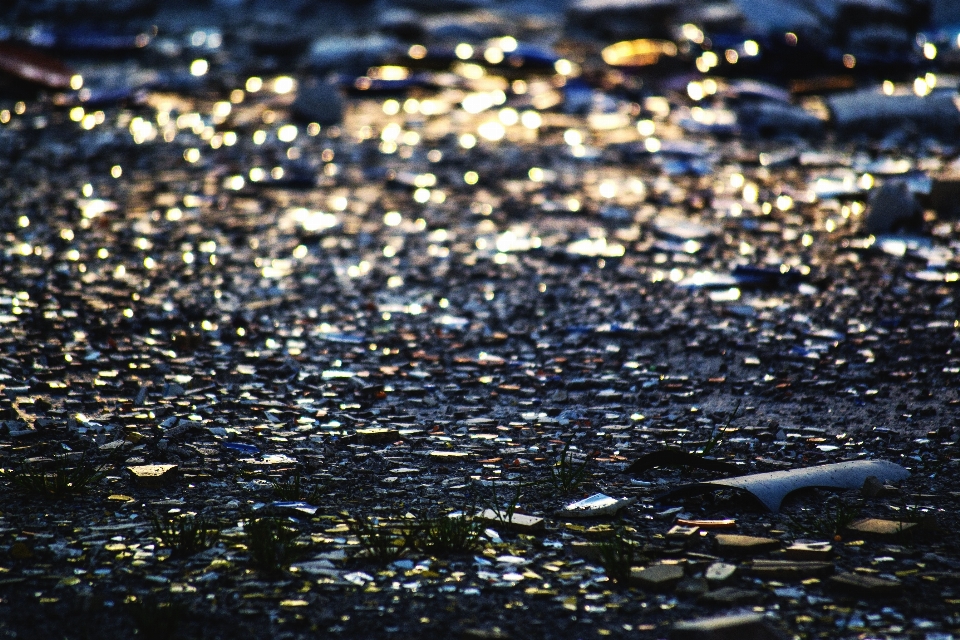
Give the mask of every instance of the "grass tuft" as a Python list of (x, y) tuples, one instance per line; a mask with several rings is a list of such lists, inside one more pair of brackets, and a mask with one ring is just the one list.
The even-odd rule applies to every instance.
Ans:
[(427, 521), (418, 531), (416, 546), (421, 550), (427, 553), (438, 556), (445, 556), (469, 553), (477, 549), (481, 545), (480, 537), (483, 527), (464, 513), (457, 515), (445, 515)]
[(385, 564), (399, 558), (411, 544), (416, 526), (381, 520), (377, 518), (349, 517), (346, 523), (351, 533), (358, 539), (362, 555), (379, 563)]
[(268, 571), (277, 571), (298, 556), (298, 550), (295, 542), (298, 532), (280, 519), (271, 517), (262, 517), (248, 522), (244, 528), (247, 535), (247, 545), (252, 562), (260, 569)]
[(273, 490), (278, 500), (287, 501), (304, 501), (312, 505), (317, 505), (322, 495), (321, 487), (315, 486), (311, 488), (302, 483), (301, 475), (298, 471), (293, 477), (286, 480), (273, 482), (272, 485)]
[(173, 556), (180, 557), (187, 557), (212, 546), (219, 535), (219, 531), (214, 525), (203, 518), (194, 516), (182, 515), (172, 517), (168, 514), (152, 517), (154, 533), (164, 547), (170, 548)]
[(43, 468), (38, 465), (27, 465), (22, 463), (10, 473), (10, 481), (16, 486), (32, 494), (54, 497), (64, 497), (84, 494), (95, 484), (105, 477), (106, 471), (100, 467), (89, 462), (84, 454), (75, 464), (71, 464), (65, 455), (54, 456), (53, 469)]
[(576, 463), (569, 452), (571, 445), (568, 441), (564, 447), (558, 460), (551, 469), (551, 478), (554, 488), (565, 495), (575, 492), (589, 477), (589, 471), (587, 467), (590, 459), (586, 458), (580, 463)]
[(856, 505), (852, 505), (841, 499), (829, 500), (810, 520), (802, 521), (795, 518), (791, 518), (795, 526), (806, 535), (822, 539), (835, 539), (840, 537), (848, 526), (860, 516), (860, 510)]
[(737, 416), (740, 410), (742, 400), (738, 400), (732, 412), (727, 417), (726, 421), (721, 427), (715, 428), (711, 438), (697, 455), (704, 456), (709, 456), (723, 443), (723, 437), (727, 432), (732, 422)]
[(599, 561), (609, 579), (619, 585), (625, 585), (629, 580), (631, 568), (638, 557), (636, 542), (626, 537), (623, 527), (618, 527), (614, 536), (598, 544)]

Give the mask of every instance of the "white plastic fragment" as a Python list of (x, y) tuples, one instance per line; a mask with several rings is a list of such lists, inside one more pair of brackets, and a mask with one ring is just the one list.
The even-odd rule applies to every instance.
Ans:
[(565, 507), (562, 514), (569, 517), (592, 517), (608, 515), (612, 515), (621, 509), (635, 502), (637, 498), (615, 498), (602, 494), (595, 494), (587, 498), (570, 504)]
[(903, 480), (911, 475), (906, 469), (891, 462), (861, 460), (782, 471), (754, 474), (681, 486), (666, 494), (675, 496), (696, 494), (725, 487), (739, 489), (750, 493), (772, 512), (778, 512), (783, 499), (789, 494), (799, 489), (814, 488), (859, 489), (869, 476), (875, 476), (883, 482), (893, 482)]
[(341, 572), (335, 567), (331, 561), (324, 559), (312, 560), (292, 565), (291, 569), (312, 575), (316, 575), (339, 578)]
[(314, 515), (319, 508), (303, 501), (274, 501), (271, 506), (278, 508), (282, 508), (291, 509), (305, 513), (309, 515)]

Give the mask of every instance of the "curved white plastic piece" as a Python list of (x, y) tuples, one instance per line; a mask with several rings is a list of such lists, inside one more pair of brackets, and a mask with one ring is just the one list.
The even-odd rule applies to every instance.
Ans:
[(810, 488), (859, 489), (868, 476), (874, 476), (883, 482), (895, 482), (909, 477), (910, 473), (904, 468), (891, 462), (862, 460), (796, 469), (755, 474), (705, 482), (680, 487), (666, 494), (692, 494), (724, 487), (736, 488), (750, 493), (772, 512), (778, 512), (784, 498), (790, 493), (799, 489)]

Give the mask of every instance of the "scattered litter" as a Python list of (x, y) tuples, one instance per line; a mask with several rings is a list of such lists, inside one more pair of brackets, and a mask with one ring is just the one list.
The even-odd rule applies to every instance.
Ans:
[[(905, 0), (870, 2), (685, 3), (675, 0), (581, 0), (569, 3), (383, 0), (372, 11), (346, 3), (215, 0), (190, 7), (154, 0), (35, 0), (0, 13), (0, 155), (4, 276), (0, 296), (0, 586), (0, 627), (19, 637), (51, 636), (75, 619), (88, 635), (218, 636), (240, 626), (257, 636), (419, 637), (433, 635), (477, 638), (636, 635), (677, 637), (816, 637), (912, 637), (940, 640), (955, 634), (959, 558), (948, 534), (959, 527), (957, 285), (960, 281), (957, 29), (943, 25), (943, 7)], [(663, 491), (686, 498), (677, 505), (656, 502)]]
[(567, 517), (586, 518), (613, 515), (625, 507), (630, 505), (636, 502), (636, 498), (613, 498), (604, 494), (596, 494), (582, 500), (566, 505), (561, 514)]

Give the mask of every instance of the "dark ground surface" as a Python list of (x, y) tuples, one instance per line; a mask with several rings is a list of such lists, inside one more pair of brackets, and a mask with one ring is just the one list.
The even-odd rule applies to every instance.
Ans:
[[(589, 116), (543, 111), (540, 127), (506, 126), (506, 138), (460, 145), (497, 111), (469, 114), (457, 106), (465, 91), (495, 92), (497, 83), (416, 94), (450, 111), (385, 115), (384, 99), (350, 99), (342, 125), (311, 132), (299, 122), (295, 141), (280, 141), (293, 94), (247, 93), (219, 120), (211, 114), (255, 72), (248, 57), (214, 54), (208, 84), (186, 91), (154, 91), (142, 106), (107, 106), (89, 131), (44, 99), (27, 100), (0, 129), (3, 254), (0, 260), (0, 638), (168, 637), (177, 638), (423, 637), (512, 638), (667, 637), (675, 621), (734, 611), (763, 612), (771, 624), (799, 638), (949, 638), (960, 629), (957, 461), (960, 364), (956, 280), (960, 226), (929, 211), (914, 236), (926, 244), (901, 256), (864, 241), (866, 189), (834, 199), (811, 194), (817, 177), (874, 175), (881, 183), (892, 160), (922, 171), (946, 164), (958, 153), (955, 143), (918, 134), (883, 140), (834, 136), (762, 138), (686, 134), (679, 123), (694, 106), (684, 93), (664, 91), (672, 111), (655, 117), (644, 102), (619, 98), (623, 124), (590, 128)], [(659, 502), (665, 490), (722, 473), (661, 467), (633, 477), (622, 472), (638, 456), (669, 447), (733, 462), (742, 474), (864, 459), (895, 461), (912, 475), (879, 495), (812, 490), (791, 495), (777, 515), (733, 491)], [(518, 513), (544, 517), (545, 529), (519, 533), (487, 521), (474, 548), (464, 554), (407, 549), (398, 561), (369, 557), (370, 540), (347, 525), (377, 516), (405, 534), (452, 510), (502, 506), (514, 499)], [(895, 581), (891, 595), (853, 592), (821, 576), (777, 580), (752, 574), (753, 559), (777, 559), (796, 540), (830, 541), (832, 571)], [(735, 533), (773, 537), (779, 549), (744, 557), (724, 558), (710, 529), (681, 540), (666, 535), (677, 519), (735, 518)], [(680, 564), (686, 581), (657, 590), (613, 581), (618, 563), (601, 562), (596, 544), (635, 550), (631, 565)], [(623, 146), (643, 141), (635, 122), (650, 117), (659, 140), (696, 140), (708, 171), (679, 171), (660, 154), (630, 155)], [(210, 549), (178, 554), (152, 524), (157, 517), (207, 524), (221, 533)], [(686, 287), (696, 273), (728, 274), (737, 263), (788, 268), (798, 279), (772, 277), (764, 286)], [(557, 513), (564, 505), (597, 492), (638, 499), (615, 517), (575, 520)], [(281, 523), (295, 539), (275, 567), (257, 558), (256, 520)], [(255, 184), (249, 170), (289, 165), (299, 160), (320, 178), (311, 188)], [(104, 472), (60, 498), (24, 486), (60, 474), (58, 466)], [(184, 67), (197, 52), (163, 58), (149, 51), (134, 63), (78, 61), (82, 69)], [(853, 514), (919, 525), (887, 536), (866, 537), (844, 530)], [(154, 486), (134, 482), (127, 466), (177, 464), (178, 475)], [(272, 504), (291, 495), (275, 485), (299, 476), (313, 515)], [(696, 222), (699, 246), (680, 245), (664, 220)], [(767, 167), (759, 155), (787, 150), (831, 154), (816, 164), (801, 156)], [(706, 583), (702, 574), (718, 561), (738, 567), (726, 581)], [(567, 487), (555, 476), (583, 465), (585, 477)], [(178, 24), (183, 15), (159, 15), (159, 24)]]

